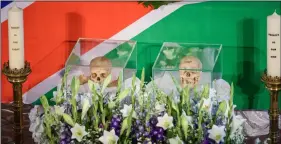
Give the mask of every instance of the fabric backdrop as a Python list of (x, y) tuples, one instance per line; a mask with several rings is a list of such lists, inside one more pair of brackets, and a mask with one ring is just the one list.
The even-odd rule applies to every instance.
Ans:
[[(260, 76), (266, 65), (266, 17), (274, 12), (275, 8), (280, 14), (281, 2), (192, 2), (177, 3), (163, 6), (156, 10), (150, 8), (146, 8), (136, 2), (17, 2), (17, 6), (24, 8), (24, 27), (25, 49), (25, 59), (30, 62), (33, 71), (26, 82), (23, 87), (24, 97), (24, 103), (32, 103), (45, 93), (50, 98), (60, 79), (59, 73), (63, 69), (64, 64), (76, 41), (79, 37), (90, 38), (118, 39), (123, 40), (131, 39), (138, 41), (138, 69), (145, 67), (148, 81), (151, 74), (151, 68), (159, 50), (162, 42), (180, 42), (203, 43), (221, 43), (223, 46), (222, 54), (223, 62), (223, 78), (229, 82), (233, 82), (235, 87), (235, 94), (234, 101), (237, 105), (238, 109), (267, 109), (269, 106), (269, 98), (268, 94), (260, 80)], [(2, 63), (8, 60), (8, 44), (7, 11), (14, 3), (5, 2), (1, 2), (1, 30)], [(2, 73), (1, 87), (2, 102), (12, 102), (12, 88)]]

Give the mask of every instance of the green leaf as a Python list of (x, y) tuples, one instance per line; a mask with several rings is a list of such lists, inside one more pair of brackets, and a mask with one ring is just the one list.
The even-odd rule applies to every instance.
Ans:
[(129, 118), (128, 120), (129, 117), (128, 117), (124, 119), (122, 123), (121, 132), (120, 130), (120, 135), (122, 135), (127, 128), (128, 130), (128, 122)]
[(226, 101), (222, 101), (219, 105), (218, 112), (217, 110), (217, 115), (219, 115), (219, 113), (225, 113), (227, 108), (227, 102)]
[(180, 86), (174, 77), (174, 75), (173, 77), (171, 73), (170, 72), (171, 79), (172, 77), (173, 83), (174, 83), (176, 87), (178, 92), (180, 93), (181, 91), (181, 87)]
[(144, 68), (142, 69), (141, 80), (140, 89), (142, 89), (144, 85), (145, 73), (145, 69)]
[(129, 94), (130, 90), (131, 89), (125, 89), (125, 90), (121, 92), (118, 96), (117, 100), (120, 102), (121, 101)]
[(70, 115), (64, 113), (63, 116), (63, 118), (65, 122), (73, 127), (74, 126), (74, 122)]
[(94, 82), (90, 80), (88, 82), (89, 89), (91, 90), (92, 94), (92, 101), (95, 106), (97, 104), (98, 94), (96, 90), (96, 87)]
[(40, 100), (42, 105), (44, 109), (45, 114), (46, 113), (49, 112), (49, 106), (48, 101), (45, 95), (44, 95), (40, 97)]
[(176, 1), (139, 1), (138, 3), (143, 5), (143, 6), (147, 8), (147, 7), (151, 7), (155, 9), (157, 9), (163, 5), (167, 5), (167, 4), (175, 2)]
[(122, 73), (119, 73), (118, 81), (117, 92), (118, 93), (120, 93), (122, 84), (122, 78), (123, 80), (122, 76), (123, 78)]
[(207, 83), (204, 87), (203, 91), (201, 95), (201, 98), (205, 98), (208, 99), (209, 95), (209, 86)]
[(110, 76), (109, 74), (105, 80), (104, 80), (101, 92), (102, 94), (104, 91), (110, 83), (112, 78), (112, 77), (111, 73)]
[(73, 99), (74, 97), (75, 99), (78, 92), (80, 86), (80, 82), (78, 77), (73, 77), (71, 83), (72, 98)]
[(234, 86), (232, 81), (231, 86), (231, 88), (230, 101), (231, 106), (233, 104), (233, 100), (234, 90)]
[(133, 88), (135, 85), (136, 80), (136, 76), (134, 75), (133, 74), (132, 83)]
[(55, 96), (55, 100), (56, 104), (58, 104), (62, 102), (62, 98), (63, 92), (62, 90), (58, 90), (57, 93), (56, 98)]

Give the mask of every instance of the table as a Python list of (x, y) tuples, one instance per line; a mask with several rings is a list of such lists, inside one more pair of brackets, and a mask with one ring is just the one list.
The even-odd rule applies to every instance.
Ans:
[[(246, 142), (248, 144), (255, 144), (255, 139), (258, 138), (263, 141), (267, 138), (269, 124), (267, 111), (242, 110), (244, 111), (236, 111), (237, 114), (242, 115), (245, 119), (246, 117), (247, 121), (245, 124), (246, 132), (247, 132), (249, 136), (247, 137)], [(13, 113), (12, 108), (10, 104), (1, 104), (1, 112), (2, 110), (1, 117), (1, 144), (7, 144), (13, 140), (13, 128), (12, 130), (13, 122)], [(23, 131), (24, 135), (24, 144), (35, 144), (32, 138), (32, 134), (29, 131), (29, 121), (28, 114), (30, 110), (33, 106), (31, 105), (24, 105), (23, 107), (24, 119), (24, 127)]]

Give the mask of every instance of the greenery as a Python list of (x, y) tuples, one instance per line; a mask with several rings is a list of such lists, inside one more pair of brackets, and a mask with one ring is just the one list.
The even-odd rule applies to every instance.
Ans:
[(143, 5), (145, 7), (152, 7), (153, 9), (157, 9), (163, 5), (168, 5), (166, 4), (177, 2), (175, 1), (139, 1), (138, 3)]

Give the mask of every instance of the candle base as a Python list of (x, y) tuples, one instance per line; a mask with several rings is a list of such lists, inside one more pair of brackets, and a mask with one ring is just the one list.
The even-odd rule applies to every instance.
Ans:
[(269, 90), (270, 96), (270, 108), (268, 112), (270, 117), (270, 133), (269, 131), (270, 139), (270, 143), (273, 144), (279, 144), (280, 142), (280, 134), (278, 124), (279, 116), (278, 97), (279, 92), (281, 89), (281, 77), (277, 77), (268, 76), (266, 71), (265, 71), (261, 78), (261, 81), (265, 83), (265, 87)]
[(22, 99), (22, 84), (27, 80), (27, 76), (31, 73), (30, 64), (27, 62), (25, 62), (25, 67), (21, 69), (10, 69), (9, 66), (9, 62), (4, 63), (4, 64), (2, 72), (6, 75), (8, 80), (13, 86), (13, 104), (12, 104), (14, 115), (14, 127), (13, 125), (14, 133), (14, 143), (17, 144), (22, 144), (23, 142), (23, 135), (22, 131), (23, 127), (23, 119), (22, 108), (23, 104)]

